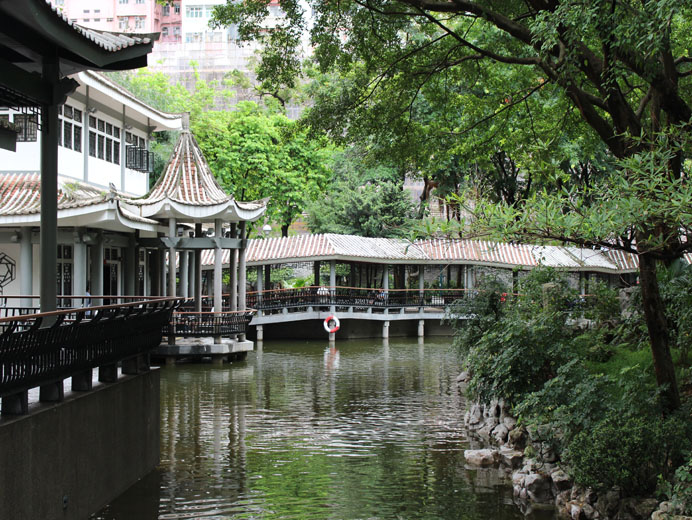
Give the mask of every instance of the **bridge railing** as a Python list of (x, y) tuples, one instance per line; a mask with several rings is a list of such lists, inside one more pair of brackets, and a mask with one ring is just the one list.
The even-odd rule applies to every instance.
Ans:
[(27, 413), (29, 389), (41, 387), (40, 401), (62, 400), (64, 379), (72, 377), (72, 390), (91, 390), (93, 368), (99, 368), (99, 381), (110, 382), (117, 379), (117, 363), (122, 362), (123, 373), (137, 373), (148, 368), (148, 351), (161, 343), (163, 327), (168, 324), (172, 312), (179, 302), (178, 298), (158, 298), (147, 301), (29, 314), (0, 318), (0, 393), (3, 414)]
[(248, 325), (256, 311), (254, 309), (245, 311), (227, 311), (219, 313), (213, 312), (181, 312), (177, 311), (172, 314), (170, 322), (163, 329), (164, 336), (196, 337), (227, 336), (245, 333)]
[(313, 286), (301, 288), (269, 290), (258, 292), (248, 292), (247, 297), (247, 304), (255, 309), (265, 311), (313, 307), (351, 307), (355, 309), (381, 309), (415, 307), (444, 307), (457, 300), (469, 297), (474, 291), (463, 289), (379, 289), (348, 287)]

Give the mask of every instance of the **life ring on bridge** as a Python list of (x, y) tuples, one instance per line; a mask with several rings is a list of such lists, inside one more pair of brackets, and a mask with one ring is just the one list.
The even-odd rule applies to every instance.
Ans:
[(331, 315), (324, 319), (323, 325), (325, 329), (328, 333), (333, 333), (337, 332), (340, 328), (340, 321), (336, 315)]

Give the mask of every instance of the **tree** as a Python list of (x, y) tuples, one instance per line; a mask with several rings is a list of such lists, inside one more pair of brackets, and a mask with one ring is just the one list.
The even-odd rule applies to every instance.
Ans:
[(283, 236), (287, 236), (289, 226), (304, 210), (307, 203), (316, 199), (324, 192), (329, 175), (328, 162), (332, 152), (329, 142), (323, 138), (311, 138), (284, 115), (264, 110), (253, 102), (239, 102), (234, 111), (226, 112), (205, 112), (192, 125), (192, 129), (212, 170), (224, 189), (240, 200), (255, 200), (269, 197), (271, 201), (267, 211), (269, 218), (278, 222), (281, 226)]
[(359, 150), (350, 150), (336, 154), (334, 168), (334, 178), (325, 195), (308, 206), (308, 225), (311, 231), (317, 233), (331, 232), (371, 237), (402, 237), (410, 234), (412, 217), (415, 212), (413, 201), (409, 192), (403, 189), (403, 183), (400, 175), (392, 168), (379, 165), (368, 165)]
[[(336, 129), (346, 113), (348, 126), (375, 128), (379, 119), (383, 137), (405, 125), (416, 126), (413, 115), (419, 95), (427, 88), (427, 101), (437, 94), (452, 100), (481, 88), (486, 98), (468, 109), (481, 113), (473, 125), (457, 126), (453, 123), (469, 121), (450, 112), (447, 139), (462, 138), (475, 126), (501, 117), (544, 92), (561, 103), (570, 102), (578, 118), (590, 128), (589, 139), (605, 147), (617, 165), (596, 188), (585, 190), (578, 186), (552, 191), (543, 188), (518, 207), (500, 205), (499, 212), (485, 207), (484, 222), (493, 226), (504, 223), (507, 234), (517, 238), (536, 237), (620, 249), (638, 254), (643, 304), (658, 384), (664, 388), (670, 409), (679, 407), (679, 397), (670, 350), (667, 320), (656, 277), (657, 262), (669, 263), (692, 246), (690, 204), (692, 193), (682, 167), (689, 148), (687, 136), (692, 115), (690, 84), (692, 57), (688, 55), (691, 33), (692, 5), (674, 0), (450, 0), (351, 0), (328, 2), (315, 0), (309, 3), (315, 18), (311, 34), (315, 59), (322, 72), (337, 70), (341, 72), (340, 96), (316, 100), (314, 124)], [(267, 80), (284, 81), (297, 73), (298, 46), (289, 37), (306, 26), (298, 0), (282, 1), (287, 16), (271, 36), (283, 44), (284, 60), (262, 60), (259, 71)], [(215, 8), (215, 17), (221, 23), (239, 23), (241, 38), (259, 36), (260, 22), (267, 10), (267, 0), (248, 0)], [(493, 76), (518, 78), (511, 91), (493, 91)], [(557, 170), (545, 156), (536, 163), (557, 186)]]

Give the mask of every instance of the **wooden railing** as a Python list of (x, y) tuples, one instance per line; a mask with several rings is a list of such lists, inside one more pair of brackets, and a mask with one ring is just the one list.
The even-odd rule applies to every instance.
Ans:
[(248, 325), (256, 311), (252, 310), (243, 311), (223, 312), (219, 313), (213, 312), (173, 312), (170, 322), (163, 330), (163, 335), (168, 336), (172, 335), (183, 337), (196, 337), (227, 336), (245, 333)]
[(91, 388), (92, 369), (99, 367), (99, 381), (109, 382), (117, 378), (117, 363), (122, 362), (123, 373), (135, 373), (148, 368), (148, 351), (160, 344), (164, 327), (169, 323), (172, 312), (181, 301), (177, 298), (159, 298), (146, 301), (139, 301), (122, 304), (62, 310), (0, 318), (0, 397), (2, 401), (2, 413), (27, 413), (27, 390), (41, 386), (41, 400), (59, 400), (62, 395), (63, 380), (72, 376), (72, 390), (87, 390)]

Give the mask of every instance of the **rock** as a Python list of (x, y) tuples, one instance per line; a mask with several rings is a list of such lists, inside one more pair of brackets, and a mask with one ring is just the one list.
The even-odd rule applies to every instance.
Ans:
[(467, 463), (476, 466), (493, 466), (497, 461), (498, 455), (497, 451), (489, 449), (481, 449), (477, 450), (464, 450), (464, 457)]
[(500, 457), (502, 463), (511, 468), (514, 469), (518, 468), (521, 464), (523, 460), (523, 454), (521, 451), (512, 449), (505, 446), (501, 446), (499, 453)]
[(508, 439), (508, 444), (516, 449), (521, 450), (525, 449), (528, 439), (528, 435), (526, 430), (523, 426), (514, 429), (509, 432)]
[(500, 423), (492, 430), (491, 434), (494, 438), (499, 444), (504, 444), (508, 437), (509, 431), (506, 426), (502, 423)]
[(556, 495), (555, 501), (555, 505), (558, 510), (567, 512), (568, 507), (567, 506), (570, 500), (570, 490), (566, 490), (561, 492)]
[(480, 423), (482, 417), (482, 413), (480, 405), (474, 404), (471, 408), (469, 413), (469, 417), (468, 424), (473, 425)]
[(554, 494), (557, 495), (565, 491), (570, 490), (572, 485), (571, 480), (567, 474), (563, 470), (559, 469), (550, 474), (552, 482), (552, 489)]
[(509, 416), (505, 416), (503, 419), (503, 423), (505, 426), (509, 431), (513, 430), (516, 426), (517, 424), (517, 420), (513, 417)]
[(524, 482), (526, 475), (527, 474), (521, 471), (517, 471), (512, 474), (512, 482), (514, 486), (524, 487)]
[(470, 379), (470, 375), (467, 371), (463, 371), (457, 376), (456, 381), (459, 383), (464, 383), (469, 381)]
[(598, 495), (593, 489), (589, 488), (585, 491), (584, 496), (584, 498), (586, 502), (590, 505), (595, 505), (598, 499)]
[(586, 520), (585, 516), (582, 509), (581, 505), (574, 503), (570, 503), (568, 509), (569, 515), (572, 520)]
[(492, 430), (496, 427), (497, 423), (494, 418), (489, 418), (483, 427), (478, 430), (478, 435), (487, 440), (490, 440)]
[(616, 516), (616, 520), (648, 520), (658, 505), (658, 501), (653, 498), (648, 498), (644, 499), (638, 498), (626, 498), (621, 500), (619, 509)]
[(533, 473), (526, 476), (524, 483), (528, 495), (531, 500), (542, 503), (549, 502), (552, 498), (550, 478), (540, 473)]

